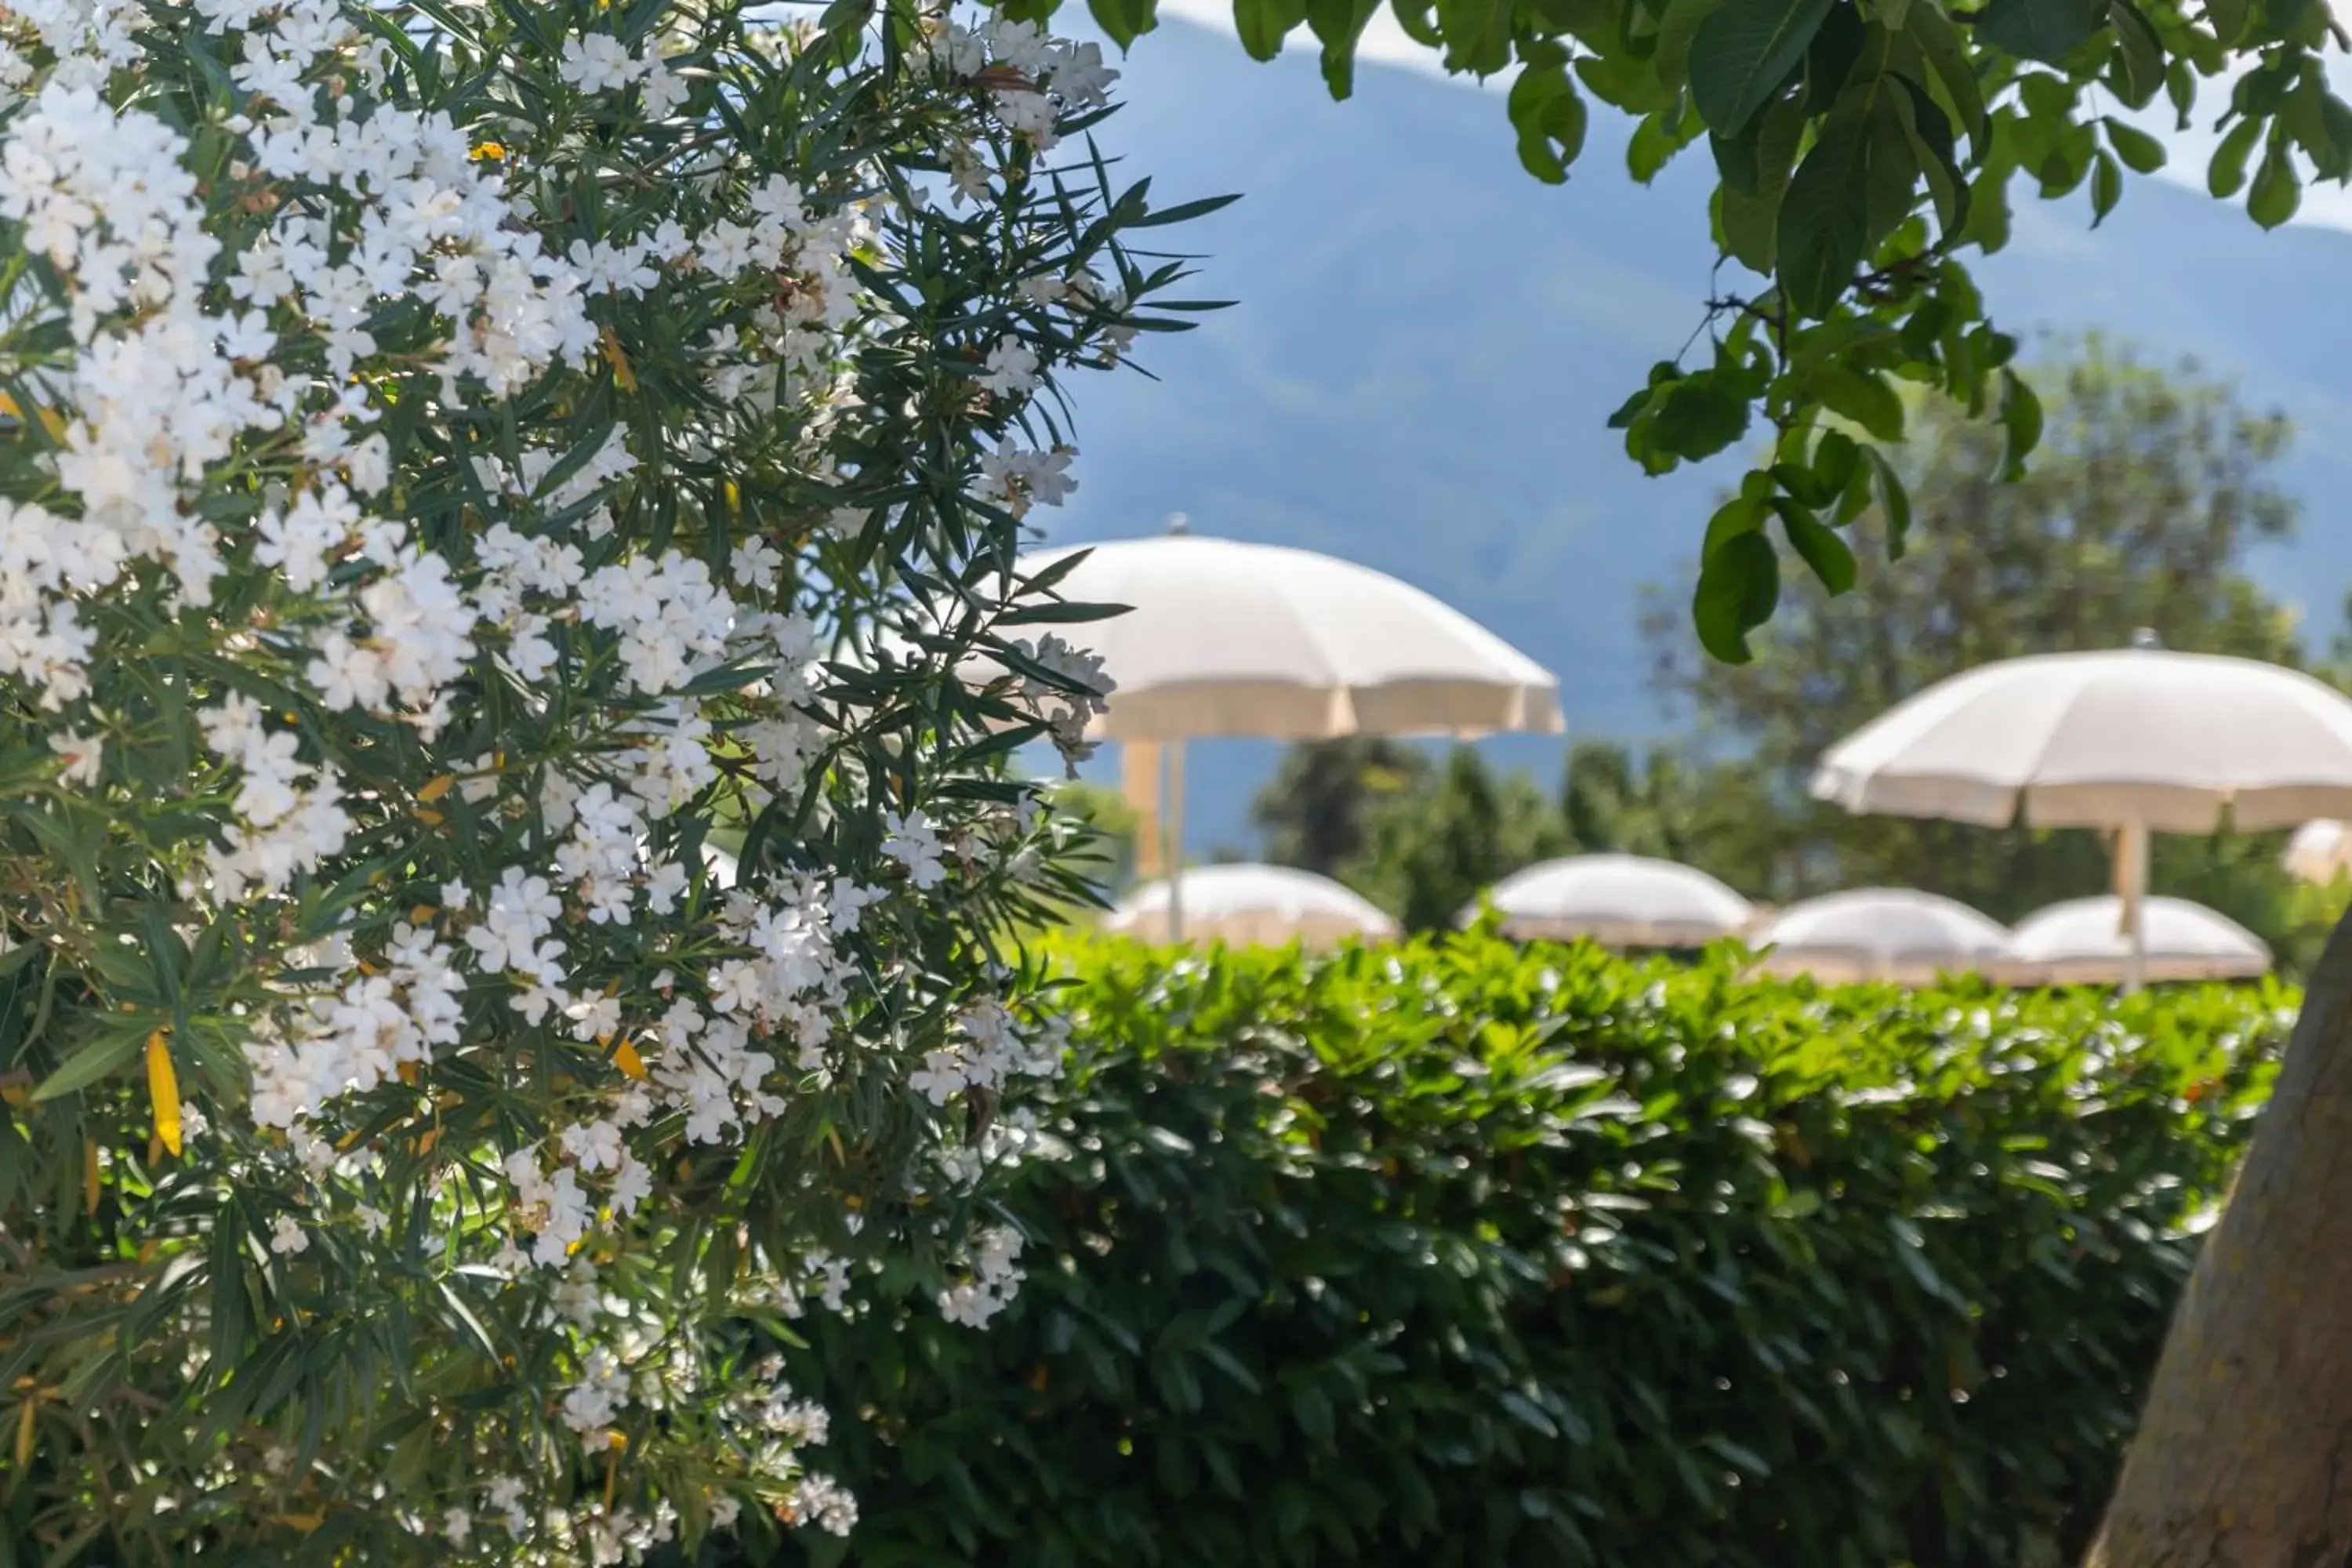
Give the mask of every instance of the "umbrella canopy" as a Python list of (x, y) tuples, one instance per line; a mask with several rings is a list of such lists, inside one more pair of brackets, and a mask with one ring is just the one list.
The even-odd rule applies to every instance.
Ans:
[[(1664, 860), (1620, 854), (1570, 857), (1528, 867), (1496, 883), (1487, 895), (1503, 917), (1503, 931), (1515, 938), (1568, 940), (1586, 937), (1604, 945), (1629, 947), (1693, 947), (1738, 931), (1752, 917), (1750, 903), (1719, 880), (1696, 868)], [(1463, 910), (1461, 923), (1467, 925), (1479, 912), (1475, 903)]]
[(2352, 832), (2343, 821), (2322, 818), (2305, 823), (2292, 837), (2282, 861), (2284, 868), (2301, 880), (2326, 885), (2352, 868)]
[(1937, 683), (1898, 705), (1828, 752), (1814, 776), (1812, 793), (1857, 812), (1933, 816), (2000, 826), (2020, 815), (2034, 826), (2112, 827), (2129, 823), (2158, 831), (2210, 834), (2228, 816), (2240, 831), (2287, 826), (2352, 805), (2352, 701), (2310, 676), (2258, 661), (2138, 647), (2123, 650), (2039, 656), (1996, 662)]
[[(2060, 902), (2030, 916), (2017, 925), (1996, 969), (2000, 977), (2021, 984), (2116, 984), (2126, 977), (2129, 953), (2120, 925), (2118, 900), (2111, 895)], [(2145, 900), (2146, 979), (2179, 981), (2254, 977), (2269, 971), (2272, 952), (2259, 938), (2216, 911), (2187, 900), (2153, 896)]]
[[(2144, 632), (2128, 650), (2049, 655), (1999, 661), (1947, 679), (1906, 700), (1829, 751), (1812, 779), (1813, 794), (1853, 811), (1934, 816), (1999, 826), (2020, 816), (2035, 826), (2114, 828), (2120, 931), (2137, 951), (2151, 830), (2210, 834), (2227, 817), (2241, 831), (2281, 826), (2352, 805), (2352, 701), (2309, 676), (2255, 660), (2164, 651)], [(2142, 977), (2126, 973), (2126, 990)]]
[[(1090, 732), (1100, 739), (1167, 742), (1217, 736), (1327, 739), (1353, 734), (1475, 736), (1499, 731), (1562, 731), (1558, 680), (1539, 665), (1467, 617), (1416, 588), (1359, 564), (1298, 549), (1176, 534), (1099, 544), (1054, 586), (1066, 601), (1130, 605), (1130, 614), (1067, 628), (1067, 637), (1097, 652), (1117, 686)], [(1025, 555), (1014, 570), (1030, 578), (1084, 546)]]
[(1752, 946), (1773, 949), (1762, 956), (1760, 966), (1775, 973), (1803, 973), (1832, 983), (1884, 980), (1907, 984), (1924, 984), (1942, 973), (1979, 971), (2002, 952), (2010, 932), (1980, 912), (1948, 898), (1907, 889), (1867, 889), (1840, 892), (1790, 905), (1752, 936)]
[(1355, 937), (1393, 937), (1396, 925), (1382, 911), (1349, 889), (1325, 877), (1293, 868), (1255, 863), (1212, 866), (1183, 870), (1174, 910), (1167, 879), (1145, 883), (1121, 900), (1104, 922), (1104, 929), (1154, 942), (1176, 940), (1174, 915), (1181, 909), (1181, 936), (1224, 942), (1232, 945), (1282, 945), (1296, 940), (1315, 947)]

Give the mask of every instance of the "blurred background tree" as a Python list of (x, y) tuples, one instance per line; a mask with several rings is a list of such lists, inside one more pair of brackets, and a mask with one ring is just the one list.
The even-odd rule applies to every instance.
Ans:
[[(2109, 879), (2108, 850), (2096, 834), (1853, 816), (1810, 798), (1811, 769), (1826, 748), (1914, 691), (1986, 661), (2033, 653), (2121, 647), (2144, 627), (2170, 647), (2306, 666), (2294, 616), (2247, 575), (2248, 552), (2294, 531), (2296, 508), (2273, 477), (2292, 434), (2283, 416), (2252, 409), (2191, 363), (2163, 370), (2095, 337), (2068, 344), (2035, 375), (2049, 418), (2041, 454), (2023, 480), (2003, 481), (2001, 432), (1933, 401), (1916, 407), (1901, 467), (1914, 504), (1907, 555), (1887, 563), (1886, 518), (1874, 510), (1853, 526), (1861, 577), (1853, 592), (1832, 598), (1808, 574), (1787, 574), (1780, 608), (1745, 667), (1706, 659), (1691, 637), (1687, 608), (1661, 595), (1644, 619), (1657, 685), (1689, 724), (1683, 735), (1645, 751), (1590, 740), (1572, 747), (1556, 802), (1522, 776), (1497, 777), (1465, 748), (1442, 764), (1394, 742), (1351, 742), (1296, 749), (1255, 810), (1272, 858), (1338, 876), (1414, 927), (1442, 924), (1495, 878), (1551, 854), (1615, 850), (1698, 865), (1753, 898), (1778, 904), (1848, 886), (1891, 885), (1943, 892), (2007, 922), (2056, 900), (2103, 891)], [(2284, 833), (2156, 838), (2154, 886), (2221, 910), (2270, 941), (2291, 969), (2313, 957), (2347, 890), (2303, 889), (2280, 868)], [(2352, 641), (2341, 638), (2314, 668), (2326, 678), (2352, 670)]]

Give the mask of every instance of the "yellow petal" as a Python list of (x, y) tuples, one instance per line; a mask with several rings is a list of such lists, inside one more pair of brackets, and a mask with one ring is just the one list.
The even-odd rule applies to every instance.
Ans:
[(15, 1459), (19, 1469), (28, 1466), (33, 1456), (36, 1433), (36, 1405), (34, 1399), (26, 1398), (21, 1405), (15, 1444)]
[(614, 1065), (626, 1076), (637, 1081), (647, 1079), (647, 1071), (640, 1055), (631, 1042), (624, 1038), (618, 1046), (614, 1056)]
[(415, 812), (416, 818), (429, 826), (438, 826), (446, 820), (441, 813), (421, 807)]
[(430, 804), (447, 793), (456, 782), (456, 774), (446, 773), (434, 778), (417, 791), (416, 798), (422, 803)]
[(153, 1129), (156, 1139), (175, 1156), (181, 1154), (183, 1142), (181, 1106), (175, 1070), (163, 1030), (152, 1033), (146, 1047), (147, 1068), (154, 1121)]
[(600, 339), (604, 354), (614, 374), (616, 384), (622, 391), (633, 393), (637, 389), (637, 382), (627, 356), (614, 330), (607, 324), (601, 329)]

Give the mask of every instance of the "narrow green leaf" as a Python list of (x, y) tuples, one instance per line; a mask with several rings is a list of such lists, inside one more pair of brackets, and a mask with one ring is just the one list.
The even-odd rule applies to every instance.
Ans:
[(2091, 183), (2094, 229), (2098, 226), (2119, 201), (2122, 188), (2122, 170), (2114, 155), (2103, 149), (2095, 156), (2093, 166)]
[(107, 1077), (139, 1053), (151, 1028), (146, 1024), (110, 1022), (100, 1025), (94, 1033), (68, 1054), (61, 1065), (32, 1091), (31, 1100), (41, 1102), (79, 1090)]

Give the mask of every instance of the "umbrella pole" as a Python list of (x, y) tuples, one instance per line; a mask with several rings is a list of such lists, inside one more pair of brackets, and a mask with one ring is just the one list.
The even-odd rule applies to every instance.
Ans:
[(2145, 826), (2127, 823), (2118, 829), (2116, 851), (2116, 881), (2124, 933), (2128, 941), (2123, 994), (2136, 994), (2144, 988), (2146, 970), (2146, 936), (2144, 902), (2149, 874), (2149, 842)]
[(1184, 940), (1181, 889), (1184, 789), (1184, 749), (1182, 741), (1168, 742), (1163, 749), (1165, 778), (1162, 793), (1162, 821), (1165, 826), (1164, 874), (1168, 879), (1170, 937), (1174, 943)]

